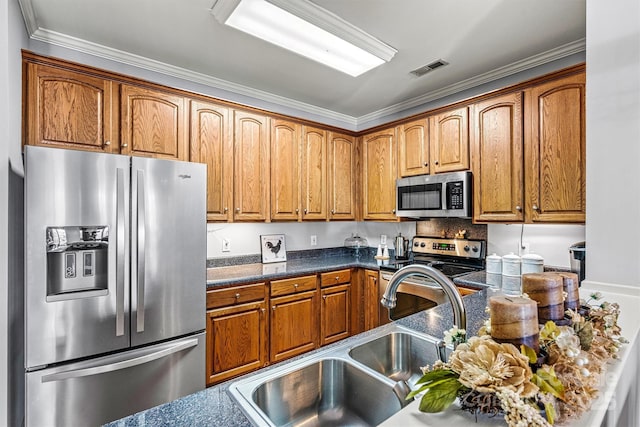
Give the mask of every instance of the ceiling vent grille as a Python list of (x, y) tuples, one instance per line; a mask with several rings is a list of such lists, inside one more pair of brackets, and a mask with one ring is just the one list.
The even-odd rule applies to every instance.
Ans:
[(439, 59), (427, 65), (418, 68), (410, 72), (410, 74), (412, 74), (417, 77), (420, 77), (437, 68), (448, 65), (449, 63), (441, 59)]

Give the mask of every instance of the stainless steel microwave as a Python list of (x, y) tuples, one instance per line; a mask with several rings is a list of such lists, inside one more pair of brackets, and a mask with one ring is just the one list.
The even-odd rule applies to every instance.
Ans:
[(421, 218), (443, 217), (472, 218), (472, 175), (470, 171), (464, 171), (431, 175), (423, 175), (398, 179), (396, 187), (396, 215), (400, 217)]

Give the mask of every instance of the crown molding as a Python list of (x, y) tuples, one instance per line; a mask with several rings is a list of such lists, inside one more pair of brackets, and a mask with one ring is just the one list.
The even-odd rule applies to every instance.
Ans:
[(408, 100), (362, 116), (357, 118), (358, 123), (361, 124), (380, 119), (427, 103), (484, 84), (551, 62), (586, 50), (586, 38), (581, 39), (524, 59), (459, 82)]

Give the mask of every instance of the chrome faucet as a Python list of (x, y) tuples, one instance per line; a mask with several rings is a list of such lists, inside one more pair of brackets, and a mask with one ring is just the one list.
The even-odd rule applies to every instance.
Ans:
[(389, 281), (381, 302), (382, 305), (388, 308), (394, 308), (396, 304), (396, 293), (398, 288), (402, 281), (411, 276), (420, 276), (432, 279), (442, 288), (453, 308), (454, 326), (460, 329), (466, 330), (466, 314), (462, 299), (460, 294), (453, 282), (441, 272), (431, 267), (420, 264), (413, 264), (404, 267), (395, 272)]

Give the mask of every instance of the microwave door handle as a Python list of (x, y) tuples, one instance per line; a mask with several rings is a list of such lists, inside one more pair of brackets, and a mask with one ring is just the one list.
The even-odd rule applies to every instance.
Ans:
[[(125, 360), (116, 361), (112, 363), (101, 363), (90, 367), (79, 369), (75, 369), (44, 375), (41, 380), (43, 383), (103, 374), (129, 368), (151, 362), (171, 355), (198, 345), (198, 340), (195, 338), (189, 340), (177, 343), (167, 348), (155, 352), (149, 353), (147, 349), (140, 349), (133, 353), (131, 357)], [(114, 356), (115, 360), (119, 356)]]
[(137, 318), (136, 327), (136, 332), (144, 332), (145, 310), (144, 298), (145, 294), (145, 270), (146, 220), (145, 189), (144, 174), (144, 170), (138, 170), (137, 173), (137, 240), (136, 244), (137, 258), (137, 289), (136, 318)]
[(124, 170), (118, 167), (116, 170), (116, 287), (115, 291), (116, 297), (116, 336), (120, 336), (124, 335), (124, 292), (125, 270), (125, 245), (126, 241), (125, 230), (125, 193)]

